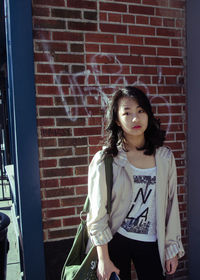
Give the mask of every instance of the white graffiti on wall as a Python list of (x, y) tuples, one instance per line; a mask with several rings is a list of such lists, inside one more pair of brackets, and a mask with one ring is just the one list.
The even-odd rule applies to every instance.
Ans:
[[(82, 103), (88, 116), (92, 115), (87, 104), (87, 96), (93, 96), (97, 101), (100, 95), (101, 101), (101, 109), (105, 109), (108, 105), (109, 99), (108, 95), (105, 93), (105, 89), (113, 89), (113, 93), (117, 87), (127, 86), (128, 84), (126, 78), (123, 74), (123, 66), (115, 55), (104, 53), (98, 53), (93, 56), (89, 64), (91, 70), (87, 70), (77, 73), (69, 75), (70, 88), (70, 92), (74, 99), (74, 103), (71, 107), (67, 102), (66, 96), (63, 91), (63, 87), (61, 81), (61, 75), (66, 73), (61, 71), (57, 75), (54, 67), (52, 55), (47, 51), (45, 54), (51, 68), (52, 73), (54, 78), (54, 82), (57, 86), (63, 105), (65, 109), (66, 115), (72, 122), (76, 121), (78, 117), (78, 97), (81, 98)], [(103, 74), (100, 70), (98, 61), (103, 58), (107, 60), (106, 61), (114, 63), (118, 66), (118, 70), (114, 72), (109, 74), (109, 75), (113, 76), (117, 75), (115, 82), (111, 85), (102, 86), (99, 80), (99, 76)], [(136, 81), (130, 85), (135, 86), (145, 87), (144, 88), (151, 102), (156, 98), (161, 98), (162, 102), (168, 109), (168, 116), (169, 120), (168, 122), (167, 133), (169, 132), (171, 124), (171, 114), (170, 105), (165, 97), (157, 94), (153, 96), (150, 96), (149, 90), (147, 85), (140, 81), (140, 75), (137, 76), (137, 81)], [(162, 78), (162, 68), (158, 65), (158, 84), (161, 84)], [(84, 87), (79, 86), (78, 77), (84, 77)], [(89, 85), (89, 78), (92, 74), (95, 86)], [(43, 42), (43, 49), (48, 50), (48, 45)], [(102, 120), (102, 137), (104, 132), (103, 125), (103, 117)], [(98, 94), (91, 93), (95, 90)], [(72, 115), (72, 107), (75, 108)], [(84, 91), (83, 93), (82, 88)]]

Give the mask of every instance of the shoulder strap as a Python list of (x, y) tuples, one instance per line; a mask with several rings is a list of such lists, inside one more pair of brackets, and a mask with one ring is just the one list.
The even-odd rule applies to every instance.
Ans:
[(106, 179), (107, 189), (107, 213), (110, 214), (111, 212), (111, 205), (112, 195), (113, 179), (113, 157), (108, 155), (104, 158), (105, 168)]
[[(110, 214), (111, 212), (111, 203), (112, 195), (113, 177), (113, 167), (112, 165), (113, 161), (113, 157), (109, 155), (106, 155), (104, 159), (105, 169), (106, 178), (107, 190), (107, 213)], [(89, 204), (89, 198), (87, 195), (83, 209), (81, 213), (81, 214), (88, 213), (89, 211), (90, 202)]]

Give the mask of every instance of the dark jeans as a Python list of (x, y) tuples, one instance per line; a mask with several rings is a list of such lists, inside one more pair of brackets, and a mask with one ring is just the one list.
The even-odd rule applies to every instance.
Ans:
[(157, 242), (143, 242), (130, 239), (123, 236), (118, 233), (116, 233), (113, 238), (108, 245), (110, 257), (113, 262), (118, 269), (120, 269), (120, 280), (131, 280), (131, 260), (133, 261), (137, 274), (139, 280), (147, 280), (151, 279), (156, 280), (162, 280), (166, 279), (162, 273), (162, 268), (159, 255)]

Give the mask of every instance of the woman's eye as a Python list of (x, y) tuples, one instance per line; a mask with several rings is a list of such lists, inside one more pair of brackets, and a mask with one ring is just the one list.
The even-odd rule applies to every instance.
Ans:
[(140, 108), (139, 113), (144, 113), (144, 111), (145, 110), (141, 109)]

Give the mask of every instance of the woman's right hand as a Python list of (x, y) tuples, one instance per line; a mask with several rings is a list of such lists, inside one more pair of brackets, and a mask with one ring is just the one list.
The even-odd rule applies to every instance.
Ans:
[(113, 263), (110, 259), (105, 260), (101, 260), (101, 258), (98, 262), (97, 274), (98, 280), (109, 280), (112, 273), (113, 272), (117, 272), (115, 273), (119, 274), (119, 270)]

